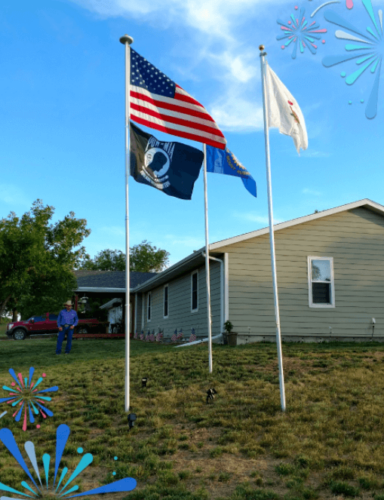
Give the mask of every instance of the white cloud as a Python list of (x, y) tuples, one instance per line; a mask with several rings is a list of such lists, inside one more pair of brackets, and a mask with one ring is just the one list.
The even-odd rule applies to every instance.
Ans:
[(303, 151), (303, 156), (310, 158), (322, 158), (329, 157), (331, 153), (314, 150), (306, 150), (308, 151)]
[[(225, 131), (237, 131), (241, 132), (262, 129), (262, 114), (261, 97), (255, 93), (254, 84), (260, 79), (259, 60), (256, 47), (252, 48), (238, 41), (242, 38), (237, 36), (245, 23), (260, 16), (261, 9), (268, 9), (263, 0), (161, 0), (70, 0), (103, 18), (116, 17), (143, 20), (158, 29), (168, 29), (172, 26), (178, 29), (188, 30), (189, 38), (193, 40), (194, 50), (187, 53), (184, 58), (181, 74), (188, 75), (200, 70), (195, 65), (209, 64), (211, 77), (217, 80), (217, 97), (207, 107), (218, 124)], [(272, 0), (276, 3), (281, 3), (285, 0)], [(188, 71), (188, 66), (193, 66), (193, 71)]]
[(255, 8), (259, 4), (263, 4), (262, 0), (143, 0), (70, 0), (105, 18), (112, 17), (141, 18), (146, 17), (146, 22), (150, 21), (159, 26), (168, 26), (170, 22), (175, 21), (178, 25), (183, 24), (212, 36), (232, 41), (231, 29), (234, 22), (243, 14)]
[(313, 196), (321, 196), (322, 194), (321, 192), (306, 188), (305, 187), (302, 191), (303, 194), (305, 194)]
[(25, 193), (18, 186), (10, 184), (0, 184), (0, 202), (11, 205), (21, 206), (25, 206), (30, 207), (31, 205)]
[(204, 246), (204, 238), (199, 238), (188, 236), (184, 236), (168, 234), (169, 235), (165, 235), (165, 237), (169, 242), (170, 244), (175, 245), (180, 245), (190, 249), (190, 253), (194, 250), (198, 250)]
[(231, 85), (227, 90), (225, 95), (219, 99), (210, 106), (210, 111), (215, 120), (224, 131), (232, 131), (241, 132), (251, 130), (257, 130), (263, 128), (263, 111), (261, 106), (254, 98), (253, 100), (244, 98), (240, 90), (235, 88), (231, 92)]
[[(269, 220), (268, 216), (257, 215), (257, 214), (250, 212), (246, 213), (235, 213), (234, 216), (240, 219), (247, 221), (255, 222), (259, 224), (262, 224), (266, 226), (269, 225)], [(275, 218), (274, 219), (274, 224), (278, 224), (282, 222), (284, 221), (279, 219)]]

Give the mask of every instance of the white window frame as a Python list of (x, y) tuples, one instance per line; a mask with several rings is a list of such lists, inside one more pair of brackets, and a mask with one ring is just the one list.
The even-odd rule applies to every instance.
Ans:
[[(199, 272), (198, 270), (191, 273), (191, 313), (197, 313), (199, 309)], [(197, 308), (195, 309), (193, 309), (193, 275), (197, 274)]]
[[(334, 278), (334, 274), (333, 257), (308, 256), (308, 285), (309, 303), (309, 307), (314, 308), (324, 308), (328, 309), (331, 308), (335, 308), (335, 295)], [(331, 283), (330, 281), (331, 289), (331, 304), (323, 304), (313, 303), (312, 286), (312, 260), (325, 260), (330, 261), (331, 275)], [(328, 282), (320, 282), (321, 283), (330, 283)]]
[[(168, 319), (169, 316), (169, 284), (165, 284), (163, 288), (163, 319)], [(168, 313), (166, 316), (165, 313), (165, 291), (166, 287), (168, 289), (167, 298), (167, 307), (168, 311), (166, 312)]]
[(149, 322), (151, 321), (152, 311), (152, 292), (148, 292), (147, 295), (147, 322)]

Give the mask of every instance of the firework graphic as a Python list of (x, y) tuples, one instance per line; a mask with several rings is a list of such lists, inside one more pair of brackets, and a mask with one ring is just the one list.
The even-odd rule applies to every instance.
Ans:
[[(57, 386), (41, 390), (38, 387), (44, 379), (46, 375), (44, 372), (35, 384), (32, 380), (35, 368), (31, 367), (29, 371), (29, 377), (23, 378), (20, 372), (17, 377), (15, 372), (12, 368), (8, 371), (14, 380), (11, 384), (11, 388), (7, 386), (3, 386), (4, 390), (9, 392), (8, 398), (0, 398), (0, 403), (7, 403), (17, 410), (12, 414), (16, 422), (23, 421), (22, 429), (26, 432), (27, 426), (27, 415), (29, 415), (29, 420), (32, 424), (36, 422), (34, 415), (38, 416), (40, 414), (44, 419), (53, 416), (52, 411), (45, 407), (46, 402), (50, 402), (52, 397), (44, 396), (43, 393), (55, 392), (59, 390)], [(35, 427), (40, 428), (39, 423)]]
[(377, 110), (379, 85), (383, 53), (383, 13), (379, 9), (377, 18), (372, 6), (371, 0), (361, 0), (364, 6), (368, 16), (368, 22), (370, 23), (365, 30), (357, 28), (337, 14), (331, 11), (325, 12), (324, 16), (327, 21), (339, 26), (348, 31), (338, 30), (335, 33), (336, 38), (349, 41), (345, 46), (346, 53), (340, 55), (328, 56), (323, 59), (323, 65), (327, 68), (348, 61), (356, 59), (357, 69), (347, 76), (346, 72), (341, 73), (347, 85), (353, 85), (358, 79), (362, 75), (369, 70), (370, 76), (373, 80), (371, 91), (367, 101), (365, 114), (368, 119), (376, 118)]
[[(292, 59), (296, 59), (298, 50), (299, 49), (300, 53), (304, 53), (305, 48), (308, 48), (312, 54), (316, 54), (318, 47), (316, 44), (316, 40), (320, 40), (325, 44), (325, 40), (320, 36), (328, 31), (320, 28), (316, 21), (311, 22), (305, 18), (305, 8), (300, 8), (300, 15), (295, 14), (291, 14), (290, 19), (286, 23), (278, 19), (277, 22), (281, 27), (283, 34), (277, 37), (277, 41), (285, 41), (281, 47), (283, 50), (292, 44), (293, 48), (292, 53)], [(297, 5), (294, 10), (298, 10)], [(314, 15), (318, 9), (316, 9)]]
[[(0, 440), (5, 446), (21, 467), (29, 478), (30, 482), (22, 481), (21, 485), (28, 493), (17, 490), (0, 482), (0, 491), (4, 491), (8, 494), (20, 495), (34, 499), (43, 499), (48, 497), (51, 499), (65, 499), (109, 493), (131, 492), (137, 485), (136, 479), (126, 478), (83, 493), (71, 494), (79, 489), (79, 485), (73, 485), (73, 481), (93, 462), (93, 455), (89, 453), (83, 455), (74, 471), (69, 476), (67, 467), (63, 467), (59, 472), (61, 459), (68, 439), (70, 434), (70, 429), (67, 425), (63, 424), (57, 428), (56, 437), (56, 455), (54, 465), (52, 460), (52, 470), (50, 470), (51, 462), (51, 455), (45, 453), (42, 458), (44, 471), (40, 474), (33, 442), (29, 441), (25, 443), (24, 448), (31, 463), (37, 479), (35, 480), (30, 471), (19, 449), (12, 432), (6, 428), (0, 430)], [(23, 500), (18, 496), (1, 496), (0, 500)], [(79, 447), (78, 452), (83, 454), (83, 449)]]

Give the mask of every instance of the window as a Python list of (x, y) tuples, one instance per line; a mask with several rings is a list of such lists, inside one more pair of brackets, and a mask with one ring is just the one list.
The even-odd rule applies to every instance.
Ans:
[(147, 296), (147, 320), (150, 321), (151, 319), (151, 292), (149, 292)]
[(309, 306), (311, 307), (324, 308), (335, 307), (334, 279), (333, 272), (333, 258), (329, 257), (308, 257), (308, 273), (309, 295)]
[(197, 271), (191, 274), (191, 308), (192, 312), (194, 312), (198, 310), (198, 273)]
[(164, 307), (163, 308), (163, 314), (164, 318), (168, 318), (168, 298), (169, 290), (168, 285), (165, 285), (163, 291), (163, 303)]

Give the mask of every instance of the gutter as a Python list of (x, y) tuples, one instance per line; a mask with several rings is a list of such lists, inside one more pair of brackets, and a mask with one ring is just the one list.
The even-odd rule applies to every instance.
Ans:
[(161, 280), (169, 274), (184, 266), (186, 264), (201, 256), (201, 249), (192, 254), (182, 260), (178, 263), (163, 271), (149, 280), (140, 285), (133, 289), (136, 292), (141, 292), (141, 291), (145, 292), (146, 289), (149, 285), (149, 289), (151, 289), (153, 284), (158, 280)]
[(126, 293), (126, 289), (124, 288), (119, 288), (99, 287), (79, 287), (74, 291), (77, 292), (99, 292), (122, 293)]

